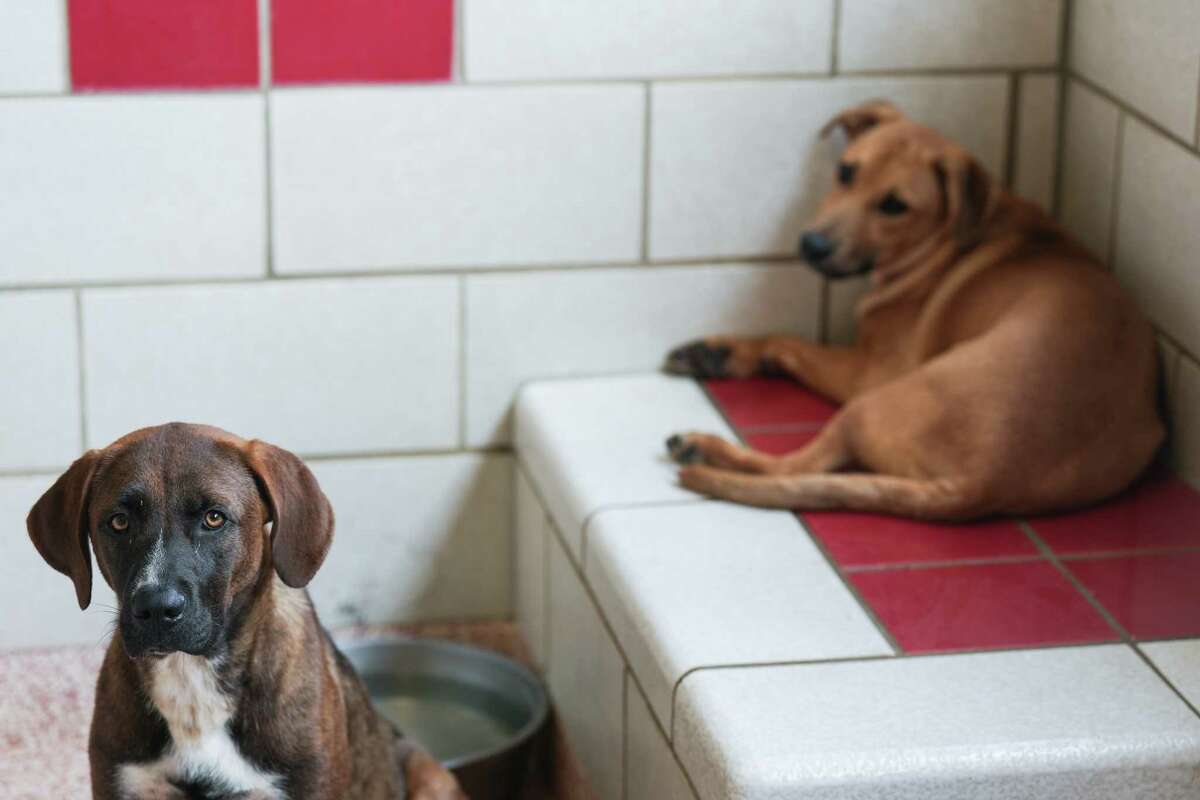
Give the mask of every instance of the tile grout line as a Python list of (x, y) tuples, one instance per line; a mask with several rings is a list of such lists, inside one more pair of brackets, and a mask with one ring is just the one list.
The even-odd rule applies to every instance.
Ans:
[(831, 54), (830, 76), (838, 76), (840, 67), (840, 49), (839, 42), (841, 30), (843, 9), (842, 6), (842, 0), (833, 0), (833, 6)]
[(1014, 191), (1018, 164), (1018, 160), (1021, 156), (1019, 142), (1019, 129), (1021, 118), (1022, 78), (1015, 72), (1009, 74), (1008, 88), (1006, 99), (1008, 106), (1008, 112), (1005, 147), (1004, 184), (1009, 191)]
[(653, 152), (652, 140), (653, 84), (647, 81), (643, 87), (644, 94), (643, 125), (641, 221), (641, 246), (640, 253), (642, 264), (650, 261), (649, 252), (650, 246), (651, 184), (651, 163)]
[(1117, 242), (1121, 192), (1125, 133), (1127, 116), (1124, 111), (1119, 110), (1115, 150), (1112, 156), (1113, 172), (1113, 181), (1109, 217), (1107, 221), (1108, 237), (1106, 259), (1109, 271), (1116, 274)]
[(264, 244), (265, 275), (267, 279), (275, 278), (273, 215), (274, 204), (273, 189), (273, 165), (271, 103), (272, 58), (270, 0), (258, 0), (260, 94), (263, 110)]
[(89, 431), (87, 421), (86, 365), (85, 359), (83, 313), (82, 294), (81, 290), (75, 290), (73, 294), (75, 316), (76, 342), (78, 365), (77, 375), (79, 383), (78, 392), (78, 398), (80, 405), (80, 444), (81, 450), (87, 450), (89, 443)]
[(1068, 74), (1070, 32), (1074, 0), (1064, 0), (1061, 14), (1058, 50), (1058, 67), (1055, 73), (1058, 94), (1056, 100), (1055, 160), (1050, 212), (1057, 221), (1061, 211), (1062, 202), (1066, 136), (1066, 106), (1070, 80)]
[[(639, 699), (649, 711), (649, 716), (656, 729), (665, 742), (680, 772), (684, 777), (692, 794), (693, 799), (700, 797), (691, 777), (684, 765), (676, 749), (673, 738), (662, 726), (661, 722), (653, 712), (649, 700), (638, 684), (632, 668), (627, 666), (627, 671), (633, 680), (632, 684), (634, 689), (638, 691)], [(672, 696), (672, 706), (675, 700)], [(626, 770), (628, 764), (626, 760)]]
[(629, 703), (628, 701), (631, 669), (626, 662), (622, 671), (622, 692), (621, 701), (622, 709), (621, 713), (622, 721), (621, 725), (622, 733), (621, 749), (622, 753), (621, 764), (621, 796), (622, 800), (628, 797), (629, 765)]
[(1134, 652), (1154, 674), (1158, 676), (1163, 682), (1195, 716), (1200, 717), (1200, 710), (1184, 694), (1162, 671), (1143, 650), (1140, 643), (1131, 641), (1129, 645)]
[(64, 80), (65, 94), (69, 96), (74, 94), (74, 89), (72, 73), (71, 44), (70, 15), (70, 0), (59, 0), (59, 4), (62, 14), (63, 46), (62, 58), (64, 69)]
[[(465, 17), (467, 0), (454, 0), (453, 40), (454, 50), (452, 61), (452, 72), (451, 81), (461, 84), (469, 83), (466, 73), (466, 40)], [(456, 70), (458, 74), (452, 74)]]
[(460, 449), (466, 449), (467, 445), (468, 412), (467, 371), (467, 339), (468, 335), (467, 316), (467, 281), (465, 276), (459, 276), (457, 289), (458, 301), (458, 316), (457, 325), (458, 341), (456, 366), (457, 370), (458, 406), (458, 444)]
[(1170, 131), (1144, 113), (1132, 106), (1089, 78), (1073, 70), (1069, 70), (1067, 74), (1074, 81), (1087, 88), (1137, 121), (1178, 146), (1193, 154), (1200, 153), (1200, 146), (1182, 138), (1177, 134)]

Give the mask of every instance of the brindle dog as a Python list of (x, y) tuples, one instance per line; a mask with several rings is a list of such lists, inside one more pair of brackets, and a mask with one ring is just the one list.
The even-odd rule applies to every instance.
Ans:
[(45, 561), (72, 579), (81, 609), (90, 603), (92, 576), (89, 540), (100, 571), (118, 598), (118, 635), (111, 640), (98, 682), (89, 746), (93, 796), (97, 800), (213, 800), (231, 798), (262, 800), (449, 800), (463, 797), (453, 777), (376, 713), (359, 678), (320, 625), (304, 588), (322, 563), (332, 542), (335, 515), (310, 470), (293, 454), (261, 441), (247, 441), (213, 427), (175, 423), (133, 432), (103, 450), (88, 451), (36, 502), (27, 519), (29, 534)]

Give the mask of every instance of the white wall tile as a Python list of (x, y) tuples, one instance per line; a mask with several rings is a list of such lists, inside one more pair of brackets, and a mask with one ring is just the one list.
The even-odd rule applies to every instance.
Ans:
[(625, 665), (560, 544), (555, 539), (550, 545), (550, 644), (547, 682), (570, 747), (578, 757), (588, 781), (600, 799), (620, 798), (622, 793)]
[(698, 671), (684, 679), (678, 695), (675, 748), (702, 798), (736, 797), (745, 800), (791, 797), (819, 797), (823, 800), (960, 800), (964, 798), (1069, 798), (1073, 800), (1184, 800), (1195, 797), (1195, 765), (1200, 759), (1200, 721), (1127, 645), (1114, 645), (826, 664)]
[(877, 97), (889, 97), (914, 118), (938, 128), (974, 152), (993, 173), (1003, 175), (1006, 148), (1008, 84), (1004, 76), (864, 78), (811, 81), (763, 81), (659, 84), (653, 88), (651, 149), (650, 256), (654, 259), (679, 259), (760, 254), (785, 255), (794, 253), (802, 228), (831, 184), (837, 149), (835, 140), (818, 141), (819, 128), (841, 109)]
[(92, 603), (84, 612), (79, 609), (71, 579), (55, 571), (43, 561), (27, 534), (25, 520), (33, 504), (57, 480), (57, 474), (46, 474), (41, 476), (0, 478), (0, 529), (5, 537), (0, 559), (0, 607), (4, 608), (4, 624), (0, 626), (0, 651), (12, 648), (48, 647), (71, 644), (96, 644), (107, 639), (114, 616), (115, 598), (93, 563)]
[(632, 679), (626, 682), (626, 709), (627, 717), (625, 755), (627, 778), (625, 800), (695, 800), (695, 796), (681, 768), (675, 759), (665, 738), (653, 718), (645, 699)]
[(511, 613), (512, 468), (512, 459), (504, 455), (456, 454), (437, 456), (308, 462), (337, 515), (335, 537), (331, 552), (309, 588), (324, 624), (331, 626), (361, 623), (378, 624), (418, 621), (506, 617)]
[(508, 410), (521, 383), (536, 378), (658, 369), (669, 349), (690, 339), (719, 333), (754, 334), (783, 331), (816, 336), (820, 300), (819, 281), (813, 271), (797, 263), (780, 266), (722, 266), (649, 269), (643, 268), (468, 276), (466, 294), (467, 442), (475, 446), (508, 440)]
[(544, 668), (546, 659), (546, 622), (547, 558), (551, 534), (548, 513), (539, 500), (523, 470), (518, 466), (515, 470), (515, 508), (513, 600), (515, 620), (529, 648), (532, 659), (539, 668)]
[(654, 0), (576, 0), (566, 7), (558, 0), (525, 0), (519, 4), (505, 0), (469, 0), (462, 6), (467, 78), (473, 80), (654, 77), (665, 76), (826, 72), (831, 64), (833, 0), (794, 2), (775, 0)]
[(671, 730), (673, 694), (677, 682), (693, 669), (714, 666), (892, 655), (893, 650), (791, 513), (708, 502), (695, 504), (601, 511), (592, 518), (587, 533), (586, 575), (601, 608), (663, 729)]
[(1037, 203), (1047, 210), (1052, 208), (1057, 158), (1059, 91), (1059, 79), (1057, 75), (1024, 75), (1019, 80), (1019, 106), (1015, 148), (1014, 190), (1021, 196)]
[(24, 99), (0, 102), (0, 281), (0, 285), (256, 276), (265, 274), (265, 191), (263, 101), (257, 94), (198, 93), (185, 96), (145, 95)]
[(1122, 148), (1119, 207), (1117, 212), (1115, 270), (1119, 279), (1132, 289), (1144, 311), (1162, 328), (1191, 352), (1200, 352), (1200, 275), (1196, 254), (1200, 252), (1200, 226), (1196, 225), (1200, 199), (1200, 156), (1184, 149), (1131, 117), (1125, 120)]
[(0, 293), (0, 368), (6, 389), (0, 393), (0, 469), (29, 470), (65, 467), (82, 451), (76, 309), (72, 293), (65, 291)]
[(86, 397), (90, 445), (103, 445), (134, 428), (174, 420), (212, 423), (249, 438), (261, 438), (303, 454), (335, 454), (453, 447), (458, 443), (458, 280), (451, 277), (294, 281), (254, 284), (87, 290), (83, 296)]
[(840, 67), (845, 70), (858, 70), (1052, 66), (1057, 63), (1061, 9), (1061, 0), (842, 0), (839, 44)]
[(1150, 2), (1129, 2), (1125, 0), (1075, 0), (1072, 5), (1071, 40), (1069, 46), (1071, 68), (1144, 113), (1186, 141), (1193, 141), (1196, 134), (1197, 88), (1200, 83), (1200, 5), (1193, 0), (1154, 0)]
[(1200, 639), (1151, 643), (1138, 645), (1172, 684), (1177, 689), (1195, 706), (1200, 707)]
[(1172, 418), (1172, 451), (1176, 466), (1184, 478), (1200, 490), (1200, 364), (1185, 356), (1179, 359), (1171, 406)]
[(44, 92), (58, 92), (67, 88), (67, 73), (65, 2), (45, 0), (34, 2), (27, 0), (0, 0), (0, 94)]
[(542, 87), (330, 88), (277, 91), (272, 94), (272, 169), (275, 264), (284, 273), (324, 271), (544, 264), (636, 260), (640, 250), (644, 88), (625, 84)]
[(1067, 84), (1064, 127), (1064, 145), (1061, 164), (1062, 176), (1059, 216), (1064, 226), (1088, 246), (1099, 259), (1107, 261), (1109, 257), (1113, 196), (1116, 184), (1116, 170), (1121, 113), (1116, 106), (1076, 80), (1069, 80)]

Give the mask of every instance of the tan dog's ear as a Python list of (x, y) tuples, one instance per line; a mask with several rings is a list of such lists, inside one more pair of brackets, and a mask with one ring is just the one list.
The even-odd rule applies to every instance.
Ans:
[(953, 226), (955, 238), (963, 245), (974, 244), (995, 206), (997, 195), (995, 184), (989, 174), (976, 160), (965, 153), (956, 151), (941, 157), (934, 162), (934, 169), (944, 194), (948, 222)]
[(297, 588), (307, 585), (324, 561), (332, 541), (334, 522), (333, 510), (312, 473), (298, 457), (288, 451), (255, 439), (246, 446), (249, 464), (259, 481), (269, 506), (272, 524), (272, 556), (276, 572), (287, 585)]
[(904, 115), (898, 108), (884, 100), (872, 100), (861, 105), (844, 110), (833, 118), (820, 130), (821, 138), (827, 137), (836, 128), (842, 128), (849, 140), (853, 140), (868, 130), (882, 124), (902, 119)]
[(87, 514), (87, 498), (89, 489), (99, 458), (99, 451), (90, 450), (74, 462), (39, 499), (32, 508), (26, 519), (28, 533), (38, 552), (49, 565), (72, 579), (80, 609), (86, 609), (90, 603), (92, 573)]

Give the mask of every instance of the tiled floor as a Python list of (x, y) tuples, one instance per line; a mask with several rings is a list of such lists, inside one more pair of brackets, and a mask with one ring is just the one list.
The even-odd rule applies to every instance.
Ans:
[[(903, 653), (955, 652), (1135, 640), (1170, 639), (1200, 635), (1200, 494), (1172, 475), (1154, 474), (1118, 498), (1088, 510), (1024, 520), (994, 520), (965, 525), (941, 525), (867, 514), (827, 512), (799, 514), (799, 518)], [(747, 445), (779, 455), (804, 446), (836, 411), (834, 406), (789, 380), (757, 378), (743, 381), (709, 381), (707, 394)]]

